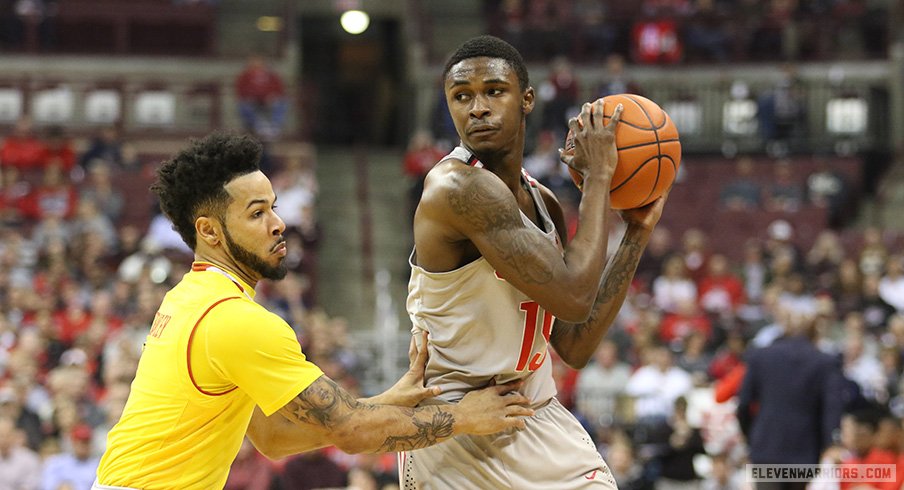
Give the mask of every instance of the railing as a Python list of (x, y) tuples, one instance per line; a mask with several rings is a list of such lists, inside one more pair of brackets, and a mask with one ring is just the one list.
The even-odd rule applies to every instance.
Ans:
[(11, 126), (21, 115), (30, 115), (37, 125), (59, 125), (70, 129), (73, 134), (104, 126), (117, 126), (127, 133), (153, 132), (163, 134), (202, 133), (223, 124), (223, 89), (218, 81), (180, 82), (130, 82), (119, 79), (55, 79), (24, 76), (20, 78), (0, 79), (0, 126)]

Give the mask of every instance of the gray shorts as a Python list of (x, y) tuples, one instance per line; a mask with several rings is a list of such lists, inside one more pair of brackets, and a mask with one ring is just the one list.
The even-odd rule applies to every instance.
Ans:
[(561, 490), (595, 489), (618, 490), (614, 478), (587, 433), (571, 413), (554, 398), (550, 402), (537, 410), (534, 416), (528, 419), (525, 430), (485, 436), (459, 436), (434, 446), (399, 454), (400, 486), (402, 490), (451, 490), (474, 489)]
[(100, 485), (96, 479), (91, 488), (91, 490), (136, 490), (138, 489), (133, 489), (126, 487)]

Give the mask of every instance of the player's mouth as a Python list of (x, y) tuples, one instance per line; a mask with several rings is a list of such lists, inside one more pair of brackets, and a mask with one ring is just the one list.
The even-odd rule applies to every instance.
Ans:
[(497, 128), (495, 126), (487, 124), (482, 124), (480, 125), (476, 125), (471, 127), (468, 132), (469, 135), (485, 134), (491, 132), (496, 131)]
[(287, 252), (286, 242), (283, 241), (276, 244), (273, 249), (273, 253), (282, 256), (286, 256)]

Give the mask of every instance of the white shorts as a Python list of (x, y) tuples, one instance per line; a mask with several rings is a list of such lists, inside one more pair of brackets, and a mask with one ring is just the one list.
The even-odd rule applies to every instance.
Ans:
[(486, 436), (458, 436), (437, 445), (399, 454), (400, 486), (402, 490), (451, 490), (474, 489), (561, 490), (595, 489), (616, 490), (617, 485), (608, 467), (598, 452), (590, 437), (572, 414), (554, 398), (550, 402), (537, 410), (534, 416), (528, 419), (524, 430)]

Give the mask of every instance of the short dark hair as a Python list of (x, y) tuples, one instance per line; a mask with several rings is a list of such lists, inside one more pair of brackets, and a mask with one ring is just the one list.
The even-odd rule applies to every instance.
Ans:
[(223, 132), (215, 132), (203, 138), (192, 140), (190, 146), (162, 163), (157, 170), (157, 180), (149, 188), (158, 197), (161, 210), (173, 223), (173, 228), (191, 249), (195, 249), (197, 240), (195, 222), (198, 216), (209, 213), (221, 220), (225, 220), (225, 210), (231, 200), (224, 186), (235, 178), (258, 170), (262, 149), (261, 144), (249, 136)]
[(525, 90), (529, 85), (529, 78), (527, 69), (521, 54), (509, 43), (499, 38), (487, 34), (470, 39), (459, 46), (446, 62), (443, 73), (444, 80), (453, 66), (463, 60), (478, 57), (486, 57), (503, 59), (514, 69), (519, 79), (520, 90)]

